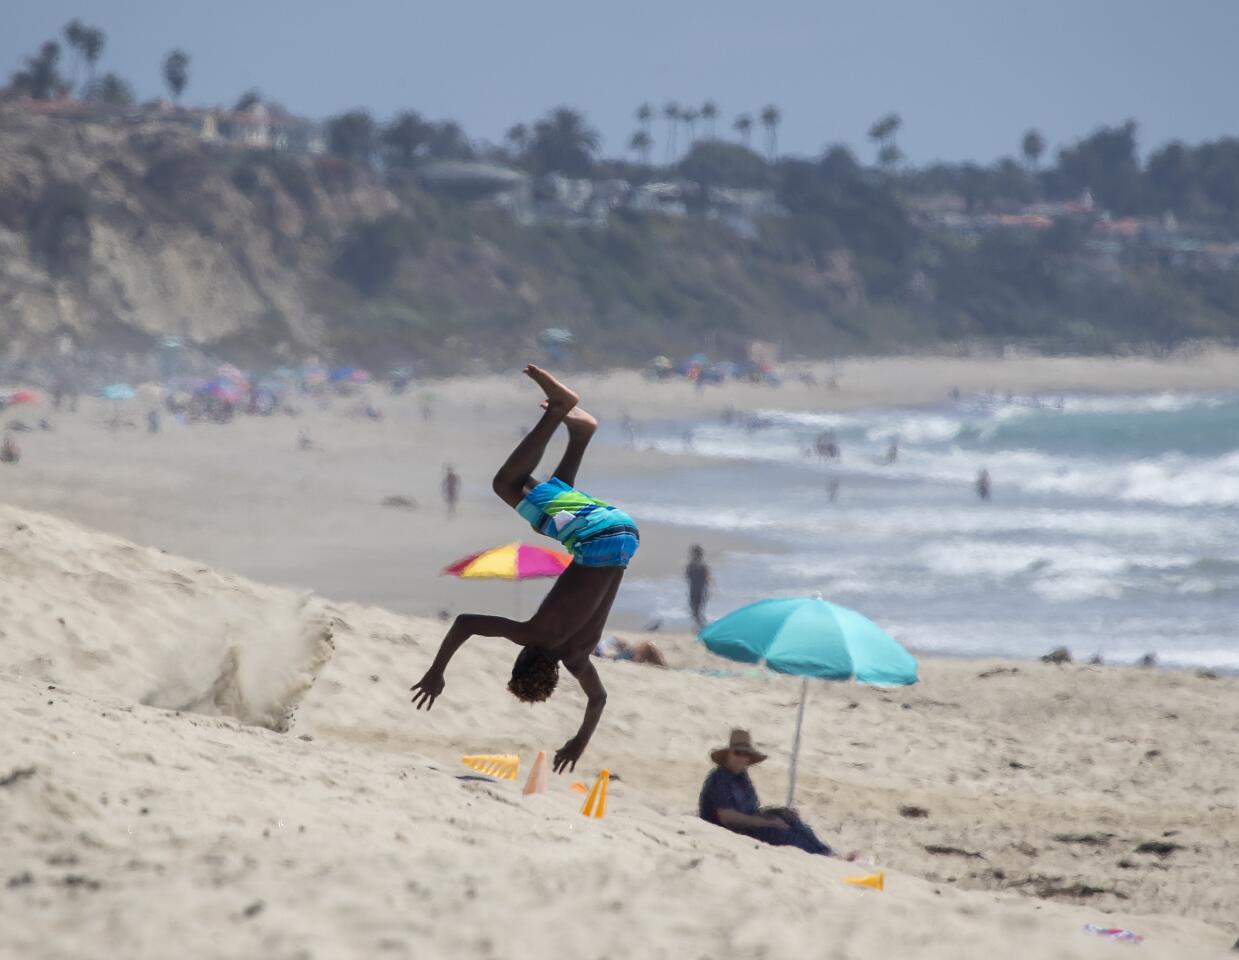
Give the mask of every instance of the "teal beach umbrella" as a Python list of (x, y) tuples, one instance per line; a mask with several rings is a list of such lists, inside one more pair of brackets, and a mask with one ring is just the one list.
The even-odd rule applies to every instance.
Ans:
[(853, 678), (862, 683), (890, 685), (908, 685), (917, 682), (917, 660), (875, 623), (854, 611), (818, 598), (784, 598), (763, 600), (740, 608), (706, 627), (698, 636), (712, 653), (743, 663), (763, 663), (773, 671), (803, 678), (790, 770), (788, 806), (793, 802), (798, 755), (809, 677), (845, 681)]

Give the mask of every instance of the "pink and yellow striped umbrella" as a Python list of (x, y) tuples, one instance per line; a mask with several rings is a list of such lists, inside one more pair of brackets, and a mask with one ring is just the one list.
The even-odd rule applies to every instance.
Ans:
[(443, 569), (440, 574), (463, 578), (519, 580), (557, 577), (573, 561), (569, 554), (547, 548), (518, 543), (512, 543), (507, 545), (491, 548), (461, 559)]

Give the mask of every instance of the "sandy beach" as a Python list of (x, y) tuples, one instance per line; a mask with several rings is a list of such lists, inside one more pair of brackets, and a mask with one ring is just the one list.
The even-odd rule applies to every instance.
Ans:
[[(1238, 678), (1185, 672), (1016, 661), (921, 658), (921, 683), (895, 690), (816, 682), (807, 709), (797, 806), (828, 842), (862, 856), (857, 865), (761, 846), (696, 819), (696, 792), (730, 726), (747, 727), (771, 758), (753, 774), (765, 803), (783, 802), (799, 682), (712, 658), (691, 637), (658, 634), (671, 669), (600, 663), (610, 699), (602, 724), (577, 772), (553, 779), (548, 795), (522, 799), (519, 788), (538, 750), (554, 751), (576, 728), (585, 701), (570, 679), (549, 703), (527, 708), (503, 690), (513, 653), (503, 641), (474, 640), (453, 660), (443, 698), (430, 714), (413, 711), (408, 694), (443, 636), (439, 610), (532, 608), (542, 587), (445, 581), (438, 569), (470, 550), (531, 536), (488, 489), (492, 470), (537, 412), (536, 394), (514, 375), (420, 385), (402, 398), (375, 395), (383, 421), (352, 417), (346, 400), (290, 418), (242, 418), (229, 426), (167, 424), (162, 432), (104, 428), (113, 406), (88, 399), (76, 415), (54, 416), (55, 431), (22, 433), (23, 461), (0, 475), (0, 957), (249, 957), (535, 957), (554, 950), (581, 957), (1105, 957), (1126, 949), (1173, 959), (1223, 956), (1239, 934)], [(881, 359), (844, 364), (838, 388), (731, 384), (699, 394), (684, 382), (651, 384), (632, 372), (573, 379), (610, 431), (625, 411), (639, 421), (772, 407), (812, 410), (932, 402), (960, 390), (1225, 390), (1239, 383), (1239, 355), (1213, 353), (1176, 361)], [(675, 574), (691, 538), (724, 555), (736, 539), (645, 523), (633, 579)], [(617, 431), (592, 451), (581, 484), (604, 497), (607, 476), (681, 468), (692, 459), (624, 448)], [(518, 783), (462, 780), (461, 754), (517, 753), (523, 762)], [(616, 773), (605, 820), (583, 819), (572, 781), (590, 782), (602, 767)], [(449, 518), (437, 491), (447, 462), (464, 478), (461, 510)], [(1086, 923), (1130, 929), (1145, 939), (1135, 948), (1084, 931)], [(842, 877), (883, 870), (885, 892), (846, 887)], [(413, 510), (380, 505), (395, 494), (416, 500)], [(296, 449), (299, 429), (312, 434), (315, 450)]]
[[(826, 838), (867, 862), (850, 864), (760, 846), (695, 819), (695, 793), (709, 766), (707, 754), (733, 724), (747, 725), (772, 756), (754, 775), (768, 802), (783, 800), (796, 682), (712, 661), (687, 638), (666, 641), (673, 669), (601, 663), (611, 705), (577, 773), (554, 779), (546, 796), (521, 798), (518, 783), (460, 780), (462, 753), (519, 753), (525, 773), (537, 749), (553, 750), (574, 727), (583, 703), (571, 688), (536, 709), (520, 705), (502, 690), (511, 652), (479, 640), (457, 655), (443, 700), (430, 715), (411, 710), (406, 689), (433, 653), (439, 623), (267, 587), (36, 513), (0, 508), (3, 628), (0, 664), (1, 955), (48, 958), (88, 957), (104, 942), (110, 955), (216, 957), (543, 956), (551, 939), (571, 955), (625, 957), (1102, 957), (1127, 947), (1083, 931), (1087, 923), (1131, 929), (1143, 937), (1142, 956), (1217, 957), (1232, 943), (1237, 825), (1233, 771), (1239, 759), (1238, 681), (1123, 668), (925, 660), (919, 686), (896, 690), (815, 684), (806, 721), (799, 807)], [(604, 765), (617, 776), (603, 821), (581, 818), (571, 780), (589, 781)], [(852, 889), (840, 878), (882, 869), (886, 891)]]
[[(372, 391), (385, 419), (376, 422), (351, 414), (359, 401), (336, 397), (327, 408), (298, 400), (299, 417), (242, 417), (227, 426), (166, 424), (159, 436), (147, 435), (140, 403), (120, 407), (135, 427), (113, 431), (104, 428), (117, 405), (86, 397), (78, 414), (52, 415), (56, 430), (19, 435), (26, 456), (17, 470), (0, 470), (0, 501), (57, 514), (99, 529), (271, 583), (429, 617), (467, 605), (517, 605), (529, 612), (541, 591), (533, 583), (516, 592), (510, 584), (459, 583), (439, 577), (442, 567), (467, 553), (531, 535), (493, 495), (489, 482), (497, 466), (538, 413), (536, 387), (513, 374), (426, 382), (398, 398)], [(788, 380), (781, 388), (733, 382), (699, 391), (686, 381), (650, 382), (634, 371), (574, 375), (572, 381), (604, 425), (580, 477), (582, 488), (606, 499), (613, 478), (683, 468), (693, 457), (624, 448), (619, 423), (625, 412), (639, 423), (688, 416), (712, 419), (725, 409), (840, 410), (940, 402), (953, 390), (1040, 393), (1076, 391), (1118, 392), (1233, 389), (1239, 382), (1239, 352), (1212, 351), (1170, 360), (1030, 357), (1004, 360), (931, 357), (851, 360), (837, 368), (838, 390), (827, 389), (830, 367), (815, 364), (816, 387)], [(643, 544), (628, 579), (665, 577), (680, 572), (689, 542), (702, 542), (713, 557), (738, 545), (725, 531), (692, 531), (642, 520)], [(442, 470), (454, 463), (463, 481), (460, 510), (448, 518), (440, 494)], [(417, 509), (384, 508), (380, 502), (391, 495), (412, 498)], [(300, 429), (309, 431), (316, 449), (299, 451), (295, 440)], [(8, 415), (34, 420), (36, 408), (14, 408)], [(641, 626), (644, 620), (629, 618), (622, 626)], [(546, 458), (553, 465), (561, 439)]]

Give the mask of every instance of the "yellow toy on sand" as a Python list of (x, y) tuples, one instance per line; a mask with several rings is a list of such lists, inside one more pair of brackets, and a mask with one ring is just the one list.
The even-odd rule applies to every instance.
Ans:
[(479, 773), (503, 780), (516, 780), (519, 772), (520, 760), (518, 755), (466, 755), (461, 758), (463, 764)]
[(855, 886), (866, 887), (880, 891), (884, 891), (884, 872), (875, 873), (863, 876), (843, 878), (843, 882)]
[(588, 795), (581, 812), (586, 817), (602, 818), (605, 816), (607, 792), (610, 776), (609, 770), (603, 768)]

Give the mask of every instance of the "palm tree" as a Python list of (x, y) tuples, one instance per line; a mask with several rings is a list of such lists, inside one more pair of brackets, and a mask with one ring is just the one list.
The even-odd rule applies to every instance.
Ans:
[(689, 107), (683, 110), (681, 114), (681, 118), (686, 126), (688, 146), (690, 149), (695, 142), (695, 124), (700, 115), (696, 108)]
[(248, 113), (261, 103), (261, 92), (255, 88), (250, 88), (241, 94), (233, 107), (233, 111), (237, 113)]
[(868, 138), (876, 144), (879, 166), (888, 167), (893, 165), (892, 158), (897, 158), (902, 156), (894, 142), (894, 138), (902, 122), (900, 117), (896, 113), (891, 113), (874, 122), (868, 132)]
[(174, 101), (179, 105), (181, 95), (188, 81), (189, 56), (183, 51), (177, 48), (168, 54), (163, 63), (163, 74), (164, 80)]
[(709, 131), (707, 135), (709, 139), (714, 139), (716, 135), (715, 125), (718, 112), (717, 104), (711, 100), (707, 100), (700, 108), (700, 115), (708, 124)]
[(1035, 174), (1037, 170), (1040, 158), (1045, 149), (1045, 141), (1040, 132), (1034, 129), (1030, 129), (1023, 136), (1021, 145), (1023, 155), (1030, 170)]
[(23, 92), (34, 100), (49, 100), (64, 96), (69, 86), (59, 73), (58, 66), (60, 47), (55, 41), (47, 41), (42, 45), (38, 54), (27, 57), (25, 68), (12, 75), (10, 83), (12, 90)]
[(879, 151), (878, 156), (878, 163), (880, 167), (888, 172), (894, 169), (904, 157), (903, 153), (897, 145), (892, 142), (883, 145)]
[(746, 148), (750, 146), (753, 123), (752, 117), (747, 114), (741, 114), (735, 120), (733, 124), (733, 128), (740, 136)]
[(760, 117), (767, 134), (767, 154), (772, 161), (775, 157), (777, 152), (777, 128), (781, 120), (781, 114), (778, 108), (773, 105), (768, 105), (762, 111)]
[(63, 28), (63, 34), (69, 46), (74, 51), (74, 57), (72, 81), (73, 86), (77, 86), (80, 66), (83, 56), (84, 36), (87, 29), (79, 19), (75, 18)]
[(415, 111), (404, 111), (394, 117), (382, 130), (379, 139), (393, 165), (412, 167), (419, 150), (427, 144), (432, 134), (431, 126)]
[(446, 160), (471, 160), (474, 155), (473, 147), (462, 128), (454, 120), (431, 124), (427, 148), (428, 155), (435, 159)]
[(131, 106), (136, 100), (133, 89), (125, 80), (114, 73), (110, 72), (105, 74), (96, 81), (92, 81), (86, 86), (84, 99), (95, 102), (117, 107), (124, 107)]
[(553, 110), (546, 118), (536, 123), (530, 152), (535, 170), (540, 173), (558, 172), (570, 176), (584, 177), (589, 174), (593, 165), (593, 156), (600, 144), (600, 137), (596, 130), (587, 125), (585, 118), (580, 112), (564, 107)]
[(529, 145), (530, 135), (527, 125), (523, 123), (517, 123), (506, 131), (504, 139), (509, 145), (515, 157), (519, 159), (526, 151)]
[(100, 29), (93, 27), (84, 27), (82, 34), (82, 50), (88, 65), (89, 82), (93, 83), (95, 76), (95, 66), (101, 55), (106, 43), (106, 37)]
[(637, 120), (646, 134), (650, 133), (651, 122), (654, 115), (654, 109), (650, 103), (646, 102), (640, 105), (635, 114)]
[(640, 156), (643, 165), (649, 166), (649, 153), (653, 143), (652, 139), (649, 134), (642, 130), (638, 130), (633, 133), (629, 140), (628, 147)]
[(375, 125), (369, 113), (363, 110), (356, 110), (328, 119), (327, 126), (328, 150), (334, 156), (347, 160), (369, 165), (375, 146)]
[(662, 112), (668, 123), (668, 136), (666, 144), (666, 159), (669, 163), (675, 151), (676, 130), (680, 117), (680, 107), (673, 101), (668, 101), (664, 106)]

